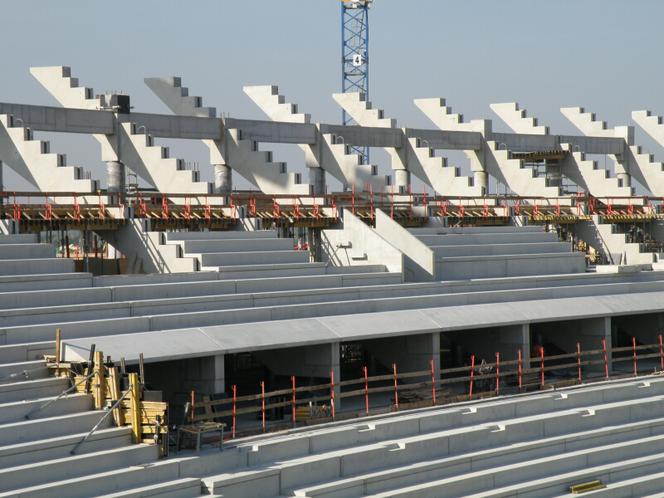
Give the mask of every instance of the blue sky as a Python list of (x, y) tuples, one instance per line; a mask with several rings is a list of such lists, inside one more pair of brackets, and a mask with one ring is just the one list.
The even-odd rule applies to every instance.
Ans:
[[(657, 0), (418, 0), (376, 0), (370, 14), (371, 100), (402, 126), (422, 127), (431, 125), (412, 103), (412, 98), (441, 96), (468, 118), (494, 118), (494, 128), (504, 129), (487, 107), (491, 102), (517, 101), (556, 133), (575, 132), (558, 111), (561, 106), (584, 105), (612, 124), (628, 124), (631, 111), (646, 108), (664, 114), (661, 21), (664, 17), (664, 2)], [(220, 113), (251, 118), (264, 117), (241, 90), (247, 84), (279, 84), (281, 92), (320, 122), (339, 122), (340, 112), (330, 95), (340, 89), (340, 35), (338, 0), (242, 0), (228, 1), (118, 0), (110, 3), (87, 0), (2, 0), (3, 43), (0, 47), (2, 66), (1, 101), (55, 104), (27, 71), (31, 65), (70, 65), (82, 83), (98, 92), (116, 89), (130, 93), (136, 111), (168, 112), (142, 83), (145, 76), (181, 75), (193, 95), (202, 95), (206, 104), (216, 106)], [(96, 142), (78, 137), (54, 137), (54, 148), (69, 155), (72, 162), (97, 171), (99, 162)], [(203, 171), (208, 157), (202, 144), (172, 143), (176, 154), (200, 163)], [(283, 147), (276, 150), (298, 170), (302, 160), (293, 148)], [(383, 170), (387, 172), (384, 156), (376, 154)], [(649, 141), (643, 140), (649, 149), (655, 149)]]

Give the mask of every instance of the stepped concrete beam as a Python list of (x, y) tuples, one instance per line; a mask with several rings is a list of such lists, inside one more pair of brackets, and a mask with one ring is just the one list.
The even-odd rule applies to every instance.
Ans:
[(491, 121), (485, 120), (475, 120), (466, 124), (462, 114), (454, 113), (443, 98), (426, 98), (413, 100), (416, 106), (441, 130), (449, 132), (475, 132), (479, 135), (478, 139), (479, 143), (471, 148), (464, 150), (470, 162), (470, 167), (473, 174), (473, 182), (485, 195), (488, 191), (488, 179), (485, 159), (487, 152), (486, 137), (491, 134)]
[(414, 100), (415, 105), (441, 130), (450, 131), (477, 131), (476, 126), (473, 122), (468, 123), (464, 122), (463, 114), (453, 113), (452, 108), (447, 106), (445, 98), (423, 98)]
[[(325, 192), (325, 180), (320, 170), (328, 172), (346, 186), (353, 185), (360, 190), (369, 185), (376, 191), (382, 190), (388, 182), (377, 176), (377, 167), (372, 165), (363, 165), (361, 155), (352, 153), (349, 146), (344, 143), (338, 143), (339, 139), (336, 135), (328, 133), (321, 133), (320, 125), (316, 125), (317, 139), (315, 144), (299, 144), (305, 155), (306, 164), (309, 169), (311, 182), (315, 187), (315, 193), (321, 193)], [(247, 86), (242, 89), (252, 99), (271, 120), (293, 123), (310, 123), (310, 115), (298, 112), (297, 104), (287, 102), (284, 96), (279, 94), (279, 88), (275, 85), (264, 85), (260, 86)]]
[(628, 186), (622, 186), (618, 178), (610, 177), (610, 172), (603, 168), (598, 167), (597, 161), (586, 159), (586, 154), (583, 152), (572, 152), (572, 147), (568, 144), (563, 144), (563, 148), (571, 151), (562, 164), (562, 173), (582, 188), (591, 194), (596, 197), (625, 197), (633, 195), (634, 189)]
[[(294, 194), (307, 195), (313, 192), (310, 184), (301, 184), (301, 175), (287, 172), (285, 163), (273, 163), (271, 152), (259, 151), (257, 139), (242, 137), (242, 123), (258, 125), (259, 130), (265, 125), (246, 120), (225, 120), (224, 135), (222, 140), (204, 140), (210, 151), (210, 161), (215, 171), (215, 191), (221, 193), (232, 190), (231, 167), (266, 194)], [(187, 88), (182, 86), (181, 78), (146, 78), (145, 83), (172, 112), (190, 116), (198, 116), (205, 115), (210, 118), (214, 113), (212, 108), (202, 107), (202, 97), (191, 97)], [(274, 130), (268, 129), (268, 136), (275, 136)]]
[[(207, 182), (198, 182), (198, 172), (184, 170), (182, 161), (168, 157), (168, 149), (153, 146), (152, 137), (147, 134), (147, 128), (142, 134), (136, 133), (136, 127), (129, 123), (122, 123), (113, 135), (94, 135), (102, 147), (102, 158), (107, 164), (109, 176), (109, 188), (116, 190), (124, 190), (124, 164), (126, 164), (145, 180), (162, 192), (173, 193), (210, 193), (211, 189)], [(78, 78), (71, 78), (71, 70), (67, 67), (43, 67), (39, 68), (31, 68), (31, 74), (64, 106), (91, 110), (103, 108), (103, 97), (93, 97), (92, 89), (78, 86)]]
[(523, 160), (513, 158), (511, 150), (501, 149), (501, 144), (492, 140), (486, 142), (484, 158), (484, 165), (487, 172), (509, 187), (512, 191), (521, 196), (532, 196), (555, 197), (560, 196), (560, 189), (557, 187), (551, 187), (546, 185), (546, 178), (542, 177), (537, 177), (534, 169), (524, 167)]
[(118, 128), (122, 138), (120, 142), (121, 157), (125, 159), (134, 156), (130, 164), (137, 164), (141, 166), (140, 175), (154, 185), (160, 192), (177, 193), (207, 194), (212, 193), (212, 186), (207, 182), (200, 181), (199, 172), (186, 169), (183, 159), (170, 158), (169, 148), (155, 145), (153, 136), (148, 133), (146, 128), (130, 122), (125, 122)]
[[(629, 147), (630, 158), (644, 177), (642, 182), (655, 196), (664, 196), (664, 163), (655, 161), (653, 155), (642, 151), (642, 147), (633, 145)], [(635, 111), (631, 114), (633, 121), (654, 140), (664, 148), (664, 126), (662, 123), (662, 117), (656, 115), (652, 115), (650, 110), (643, 110), (641, 111)]]
[(85, 178), (85, 173), (81, 167), (67, 165), (65, 154), (50, 153), (50, 142), (35, 139), (31, 129), (24, 126), (17, 125), (17, 120), (11, 115), (0, 115), (0, 161), (4, 162), (21, 176), (42, 191), (51, 192), (94, 192), (98, 187), (98, 182)]
[[(205, 107), (201, 96), (190, 96), (188, 87), (182, 87), (182, 81), (180, 77), (163, 77), (161, 78), (145, 78), (144, 82), (174, 114), (182, 116), (190, 116), (202, 118), (216, 118), (216, 111), (215, 107)], [(203, 139), (203, 143), (207, 146), (210, 152), (210, 161), (214, 171), (214, 192), (219, 193), (229, 193), (232, 189), (232, 174), (231, 169), (226, 163), (220, 152), (222, 135), (215, 139)]]
[[(392, 158), (392, 165), (397, 177), (396, 183), (400, 188), (408, 184), (408, 173), (412, 173), (430, 186), (438, 193), (443, 195), (481, 196), (484, 192), (481, 185), (474, 185), (472, 178), (461, 176), (458, 168), (448, 167), (446, 159), (435, 155), (435, 151), (428, 142), (417, 137), (408, 137), (401, 148), (385, 148)], [(339, 105), (358, 123), (362, 126), (371, 126), (385, 128), (396, 128), (396, 120), (385, 118), (382, 110), (373, 108), (370, 102), (366, 101), (363, 95), (359, 93), (346, 93), (333, 96)]]
[(549, 128), (538, 124), (537, 118), (531, 117), (527, 117), (527, 113), (525, 109), (520, 109), (519, 104), (515, 102), (503, 103), (491, 104), (490, 107), (494, 113), (498, 115), (500, 119), (506, 123), (514, 132), (519, 133), (541, 135), (549, 135)]
[(636, 172), (638, 181), (645, 184), (645, 180), (638, 167), (635, 161), (630, 160), (630, 155), (629, 147), (633, 145), (634, 135), (633, 127), (623, 126), (612, 128), (607, 128), (607, 123), (596, 119), (595, 113), (588, 112), (582, 107), (569, 107), (560, 109), (561, 113), (578, 129), (585, 135), (591, 137), (621, 138), (624, 139), (623, 150), (621, 154), (610, 156), (615, 163), (616, 176), (619, 180), (622, 186), (631, 186), (631, 174)]

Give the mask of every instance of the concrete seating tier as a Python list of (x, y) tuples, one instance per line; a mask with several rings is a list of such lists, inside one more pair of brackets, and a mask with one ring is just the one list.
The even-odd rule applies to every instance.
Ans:
[(0, 321), (5, 325), (0, 330), (0, 344), (17, 344), (44, 341), (52, 339), (55, 327), (61, 327), (68, 339), (181, 328), (319, 316), (430, 308), (434, 307), (564, 298), (586, 296), (656, 292), (664, 291), (664, 282), (660, 281), (606, 283), (577, 285), (572, 280), (569, 285), (546, 287), (543, 281), (540, 287), (484, 291), (446, 292), (445, 284), (431, 284), (373, 285), (325, 289), (313, 289), (259, 293), (246, 293), (113, 302), (91, 303), (0, 310)]
[[(283, 436), (252, 438), (224, 456), (224, 461), (215, 464), (225, 472), (202, 479), (208, 492), (226, 497), (259, 496), (345, 497), (356, 496), (466, 496), (474, 492), (487, 492), (487, 497), (495, 487), (519, 483), (522, 489), (536, 489), (548, 480), (557, 481), (555, 489), (547, 485), (531, 496), (551, 496), (565, 493), (571, 484), (592, 476), (600, 465), (616, 465), (622, 460), (632, 472), (621, 476), (649, 475), (649, 468), (629, 463), (642, 458), (653, 458), (653, 462), (661, 462), (664, 457), (664, 420), (656, 412), (664, 403), (664, 382), (649, 379), (645, 382), (634, 381), (566, 390), (555, 393), (477, 403), (453, 408), (421, 410), (385, 418), (377, 417), (360, 422), (336, 424), (329, 427), (293, 432)], [(208, 455), (200, 465), (209, 472), (214, 464)], [(576, 473), (580, 480), (568, 475), (562, 480), (559, 475)], [(507, 493), (494, 496), (517, 496)]]
[(0, 233), (0, 276), (10, 276), (40, 274), (60, 274), (74, 271), (74, 262), (66, 259), (55, 259), (55, 247), (50, 244), (43, 244), (37, 243), (37, 236), (32, 234), (6, 235)]
[(502, 227), (456, 227), (452, 228), (436, 227), (410, 229), (409, 232), (433, 251), (435, 262), (435, 273), (438, 279), (447, 280), (454, 280), (470, 278), (486, 278), (573, 273), (581, 273), (585, 271), (585, 258), (582, 253), (572, 252), (569, 243), (559, 242), (555, 233), (546, 232), (540, 227), (524, 227), (506, 226)]

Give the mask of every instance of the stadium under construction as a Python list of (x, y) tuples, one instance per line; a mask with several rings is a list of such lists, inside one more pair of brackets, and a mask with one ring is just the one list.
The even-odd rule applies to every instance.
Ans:
[[(663, 496), (664, 408), (664, 263), (664, 165), (635, 143), (633, 126), (610, 126), (582, 107), (560, 109), (580, 134), (557, 136), (515, 103), (492, 104), (491, 109), (513, 132), (495, 132), (489, 119), (466, 120), (439, 97), (413, 101), (434, 125), (425, 129), (402, 127), (358, 92), (333, 95), (355, 125), (317, 123), (270, 85), (243, 88), (267, 118), (262, 120), (220, 117), (176, 77), (144, 79), (170, 113), (137, 113), (127, 94), (101, 94), (81, 85), (69, 67), (32, 67), (31, 73), (61, 107), (0, 102), (0, 166), (13, 170), (35, 188), (21, 193), (2, 187), (0, 257), (0, 497), (180, 497), (529, 496)], [(95, 178), (39, 137), (40, 132), (91, 135), (99, 142), (108, 177)], [(161, 139), (202, 141), (209, 150), (213, 183), (157, 142)], [(274, 144), (297, 145), (304, 154), (308, 176), (292, 172), (267, 149)], [(664, 148), (663, 119), (644, 110), (632, 113), (632, 121)], [(383, 147), (391, 159), (392, 175), (380, 176), (376, 165), (365, 164), (361, 150)], [(470, 162), (468, 175), (447, 162), (445, 151), (463, 152)], [(254, 190), (234, 190), (234, 177), (253, 184)], [(411, 187), (415, 178), (426, 186), (421, 192)], [(331, 180), (344, 186), (330, 193)], [(633, 181), (647, 193), (636, 196)], [(606, 157), (614, 167), (600, 167)]]

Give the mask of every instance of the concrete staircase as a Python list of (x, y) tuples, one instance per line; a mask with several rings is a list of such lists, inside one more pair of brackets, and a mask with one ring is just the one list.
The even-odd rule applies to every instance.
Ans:
[(81, 167), (67, 165), (66, 155), (50, 152), (50, 142), (35, 139), (32, 130), (24, 126), (19, 126), (18, 121), (11, 115), (0, 115), (0, 150), (3, 154), (0, 159), (14, 170), (21, 176), (40, 190), (46, 192), (80, 192), (88, 193), (95, 192), (99, 187), (98, 181), (89, 179)]
[(212, 193), (212, 183), (201, 181), (199, 172), (186, 169), (184, 160), (170, 157), (169, 147), (155, 145), (154, 139), (145, 128), (133, 123), (122, 123), (123, 134), (131, 143), (147, 172), (148, 180), (161, 192), (169, 193), (198, 194), (207, 194)]

